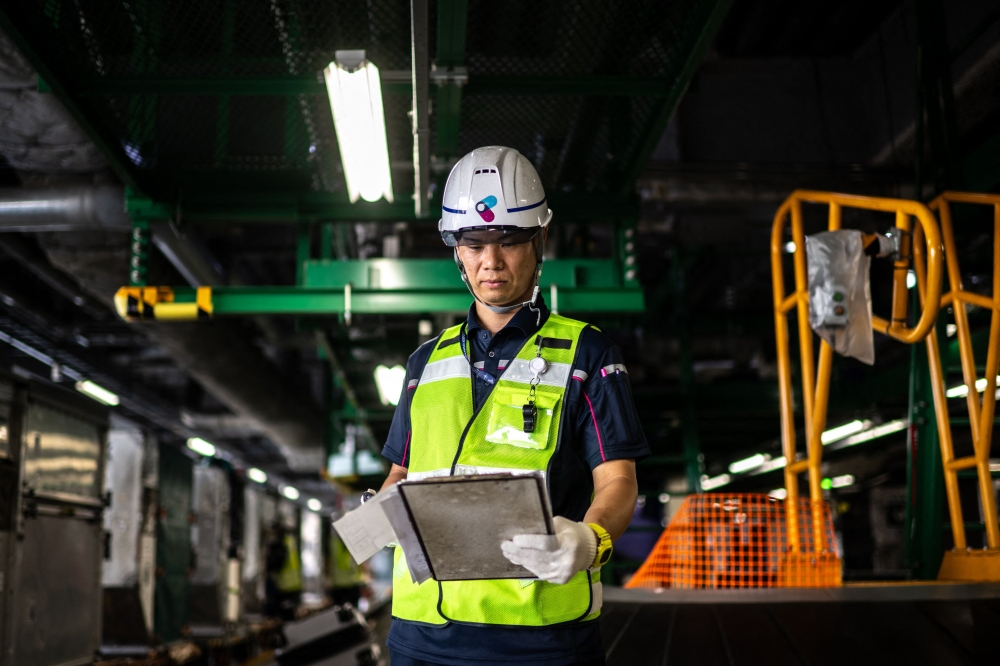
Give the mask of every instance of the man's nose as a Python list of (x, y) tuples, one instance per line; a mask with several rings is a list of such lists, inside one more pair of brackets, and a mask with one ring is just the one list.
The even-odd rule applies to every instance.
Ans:
[(484, 247), (482, 265), (481, 263), (482, 268), (490, 270), (501, 270), (503, 267), (503, 261), (499, 245), (495, 244), (489, 244)]

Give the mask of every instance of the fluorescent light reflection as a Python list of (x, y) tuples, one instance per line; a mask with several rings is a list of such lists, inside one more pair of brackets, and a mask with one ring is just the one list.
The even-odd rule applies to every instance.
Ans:
[(120, 401), (118, 395), (103, 387), (89, 380), (81, 380), (76, 382), (75, 386), (76, 390), (101, 403), (111, 406), (117, 406)]
[(398, 365), (391, 368), (379, 364), (374, 371), (374, 377), (378, 391), (380, 400), (383, 405), (397, 405), (399, 400), (406, 374), (404, 366)]
[(708, 491), (727, 485), (731, 482), (731, 477), (728, 473), (713, 477), (709, 477), (706, 475), (701, 476), (701, 486), (703, 490)]
[(365, 51), (336, 51), (336, 59), (323, 71), (329, 98), (350, 201), (354, 203), (359, 197), (367, 201), (374, 202), (384, 197), (389, 202), (393, 201), (392, 185), (379, 69), (365, 58)]
[(841, 488), (853, 485), (855, 482), (855, 476), (848, 474), (831, 478), (831, 488)]
[[(967, 397), (969, 393), (968, 386), (964, 384), (962, 384), (946, 390), (946, 397), (951, 398), (962, 398)], [(976, 380), (975, 385), (977, 391), (981, 393), (985, 391), (988, 383), (986, 378), (981, 378)], [(1000, 376), (998, 376), (996, 384), (1000, 385)]]
[(840, 442), (836, 448), (841, 448), (855, 445), (895, 433), (906, 429), (909, 425), (907, 420), (903, 419), (897, 419), (874, 427), (860, 433), (847, 438)]
[(299, 499), (300, 495), (299, 491), (295, 488), (291, 486), (285, 486), (281, 491), (284, 496), (288, 499), (293, 501)]
[(195, 437), (187, 439), (187, 447), (193, 451), (203, 456), (212, 457), (216, 455), (216, 447), (204, 439)]
[(856, 420), (849, 423), (824, 431), (821, 436), (821, 441), (824, 445), (838, 441), (856, 433), (863, 431), (869, 423)]
[(749, 471), (761, 466), (769, 460), (770, 456), (763, 454), (756, 454), (748, 458), (737, 461), (729, 465), (728, 469), (730, 473), (737, 474)]
[(769, 492), (768, 496), (775, 499), (783, 500), (787, 498), (787, 490), (784, 488), (778, 488)]
[(317, 512), (322, 509), (322, 504), (319, 500), (315, 498), (310, 498), (307, 503), (307, 507), (312, 511)]
[(257, 468), (251, 468), (247, 470), (247, 477), (251, 480), (256, 482), (262, 484), (266, 483), (268, 477), (265, 472)]

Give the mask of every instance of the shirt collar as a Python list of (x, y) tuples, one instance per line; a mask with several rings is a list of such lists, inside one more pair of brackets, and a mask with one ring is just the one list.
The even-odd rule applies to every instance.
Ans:
[[(546, 321), (550, 313), (540, 292), (536, 300), (536, 310), (541, 310), (541, 318), (538, 317), (537, 311), (532, 311), (526, 306), (517, 311), (513, 318), (503, 327), (502, 332), (512, 328), (519, 329), (526, 338), (537, 332)], [(475, 302), (470, 307), (467, 319), (467, 327), (470, 332), (484, 328), (477, 320)]]

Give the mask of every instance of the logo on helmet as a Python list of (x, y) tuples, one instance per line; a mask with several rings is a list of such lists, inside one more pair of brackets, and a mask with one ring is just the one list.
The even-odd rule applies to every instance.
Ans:
[(491, 209), (497, 205), (497, 198), (492, 195), (486, 197), (475, 205), (475, 208), (477, 212), (485, 222), (491, 222), (495, 220), (495, 215)]

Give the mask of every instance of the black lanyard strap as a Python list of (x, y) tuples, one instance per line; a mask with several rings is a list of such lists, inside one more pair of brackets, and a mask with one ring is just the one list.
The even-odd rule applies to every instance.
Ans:
[(475, 366), (471, 360), (467, 351), (467, 342), (466, 323), (463, 323), (460, 330), (459, 341), (463, 356), (468, 363), (473, 372), (483, 381), (490, 385), (494, 385), (497, 379), (482, 369)]

